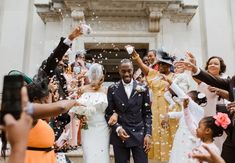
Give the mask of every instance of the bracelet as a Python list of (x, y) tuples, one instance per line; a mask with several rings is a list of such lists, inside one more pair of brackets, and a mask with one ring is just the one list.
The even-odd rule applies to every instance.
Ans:
[(30, 101), (27, 105), (26, 113), (30, 115), (31, 116), (33, 116), (34, 110), (33, 103), (30, 103)]

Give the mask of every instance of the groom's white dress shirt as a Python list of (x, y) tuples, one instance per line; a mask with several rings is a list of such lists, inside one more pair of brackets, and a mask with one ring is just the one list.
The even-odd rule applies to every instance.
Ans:
[(133, 87), (133, 78), (130, 83), (126, 83), (122, 80), (123, 85), (128, 98), (129, 100)]

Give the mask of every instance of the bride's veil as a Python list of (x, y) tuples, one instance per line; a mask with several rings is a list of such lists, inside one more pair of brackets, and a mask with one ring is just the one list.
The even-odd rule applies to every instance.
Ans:
[(95, 64), (92, 64), (88, 71), (86, 75), (87, 75), (88, 79), (91, 84), (96, 84), (100, 82), (103, 78), (104, 77), (103, 70), (103, 66), (97, 63), (93, 63)]

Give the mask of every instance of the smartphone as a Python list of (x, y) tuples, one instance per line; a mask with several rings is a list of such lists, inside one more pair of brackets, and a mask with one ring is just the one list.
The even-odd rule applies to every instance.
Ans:
[(8, 113), (14, 116), (15, 119), (19, 119), (22, 111), (21, 106), (21, 89), (23, 85), (23, 76), (19, 75), (7, 75), (5, 76), (4, 77), (4, 81), (2, 95), (2, 101), (0, 115), (0, 124), (4, 124), (3, 117)]

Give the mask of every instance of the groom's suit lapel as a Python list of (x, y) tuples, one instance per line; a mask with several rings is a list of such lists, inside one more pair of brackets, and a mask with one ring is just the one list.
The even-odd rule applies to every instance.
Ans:
[(125, 89), (123, 83), (122, 84), (121, 80), (118, 86), (118, 89), (116, 90), (116, 94), (119, 98), (121, 101), (122, 103), (123, 101), (124, 106), (121, 107), (125, 107), (125, 111), (127, 109), (129, 104), (134, 100), (137, 93), (138, 93), (136, 89), (137, 83), (134, 79), (133, 83), (133, 87), (129, 100), (125, 91)]
[(133, 97), (137, 94), (136, 85), (137, 87), (137, 83), (134, 79), (133, 83), (133, 87), (129, 100), (130, 103), (131, 99), (133, 99)]

